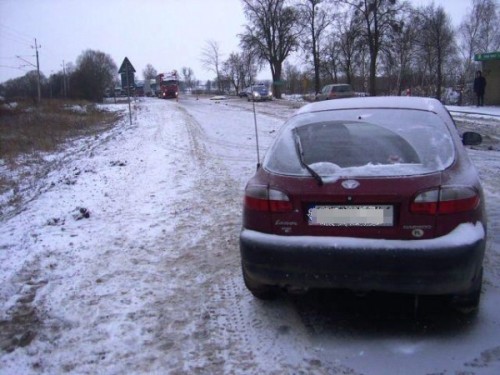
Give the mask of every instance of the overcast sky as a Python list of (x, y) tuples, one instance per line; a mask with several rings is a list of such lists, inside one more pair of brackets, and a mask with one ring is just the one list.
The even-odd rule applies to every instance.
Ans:
[[(0, 82), (23, 75), (34, 68), (27, 63), (36, 64), (34, 45), (36, 37), (39, 46), (40, 69), (47, 76), (62, 70), (63, 61), (75, 63), (79, 55), (88, 48), (108, 53), (119, 67), (124, 57), (128, 57), (136, 70), (136, 78), (142, 79), (142, 71), (149, 62), (159, 72), (178, 70), (185, 66), (192, 68), (197, 79), (204, 81), (213, 78), (214, 74), (204, 70), (200, 61), (201, 53), (208, 39), (217, 41), (225, 58), (232, 52), (239, 52), (239, 39), (237, 35), (243, 31), (245, 21), (241, 0), (0, 0)], [(472, 0), (434, 0), (435, 5), (442, 5), (452, 19), (454, 25), (458, 25), (471, 4)], [(430, 4), (433, 0), (410, 0), (415, 5)], [(270, 78), (269, 67), (265, 66), (259, 77)]]

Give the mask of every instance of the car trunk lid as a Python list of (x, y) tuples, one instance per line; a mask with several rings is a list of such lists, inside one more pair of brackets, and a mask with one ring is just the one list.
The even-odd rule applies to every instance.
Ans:
[(433, 238), (435, 234), (437, 215), (412, 213), (410, 209), (414, 199), (421, 191), (441, 185), (440, 172), (428, 175), (416, 176), (377, 178), (351, 178), (339, 179), (333, 183), (328, 183), (321, 186), (313, 178), (307, 178), (300, 184), (281, 185), (278, 189), (285, 192), (291, 203), (292, 209), (288, 212), (272, 212), (272, 219), (273, 233), (284, 235), (341, 236), (367, 238), (402, 239), (418, 239)]

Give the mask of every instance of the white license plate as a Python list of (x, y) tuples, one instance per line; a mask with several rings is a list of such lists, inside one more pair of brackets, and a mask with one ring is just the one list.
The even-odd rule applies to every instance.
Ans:
[(317, 205), (310, 207), (307, 214), (309, 225), (318, 226), (373, 226), (386, 227), (393, 226), (394, 208), (392, 205)]

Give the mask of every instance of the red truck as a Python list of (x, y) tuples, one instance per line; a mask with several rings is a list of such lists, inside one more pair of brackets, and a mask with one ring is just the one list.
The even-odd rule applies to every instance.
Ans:
[(175, 70), (171, 72), (158, 74), (156, 77), (156, 88), (157, 96), (160, 98), (166, 99), (170, 98), (174, 98), (178, 99), (179, 89), (177, 74)]

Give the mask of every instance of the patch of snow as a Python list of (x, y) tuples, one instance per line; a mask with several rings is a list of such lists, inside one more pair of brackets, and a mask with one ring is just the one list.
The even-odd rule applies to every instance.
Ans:
[(219, 96), (214, 96), (210, 98), (210, 100), (214, 100), (217, 101), (222, 100), (226, 100), (227, 98), (228, 97), (221, 95), (217, 95)]

